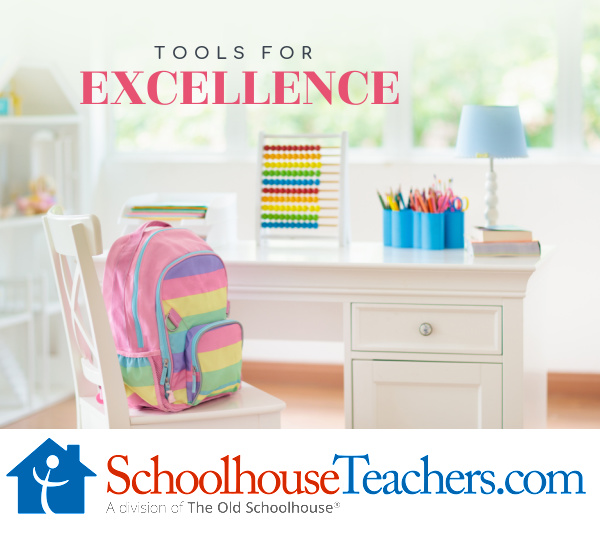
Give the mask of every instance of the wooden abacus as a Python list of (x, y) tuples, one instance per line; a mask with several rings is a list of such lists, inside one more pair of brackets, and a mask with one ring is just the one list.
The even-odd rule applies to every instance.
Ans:
[(275, 238), (335, 238), (341, 246), (349, 243), (349, 232), (347, 204), (347, 133), (328, 135), (273, 135), (260, 132), (259, 137), (259, 192), (257, 206), (257, 240)]

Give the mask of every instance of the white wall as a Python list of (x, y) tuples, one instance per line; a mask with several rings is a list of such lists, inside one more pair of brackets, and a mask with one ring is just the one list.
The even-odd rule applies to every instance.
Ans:
[[(600, 279), (597, 274), (600, 262), (600, 224), (597, 216), (600, 197), (600, 161), (547, 160), (543, 157), (534, 156), (526, 160), (497, 161), (495, 167), (499, 178), (500, 222), (517, 224), (531, 229), (544, 246), (555, 245), (556, 249), (540, 276), (546, 289), (543, 318), (547, 335), (545, 351), (549, 369), (555, 371), (600, 372), (600, 352), (597, 337), (600, 315), (597, 304), (600, 300)], [(229, 191), (238, 193), (239, 238), (252, 240), (254, 228), (254, 207), (256, 186), (256, 163), (148, 162), (111, 159), (103, 166), (94, 197), (94, 210), (102, 220), (105, 244), (109, 244), (120, 233), (116, 221), (122, 204), (129, 196), (156, 191)], [(381, 241), (381, 210), (375, 195), (375, 189), (385, 190), (402, 183), (404, 188), (428, 185), (434, 173), (440, 178), (455, 177), (455, 191), (470, 198), (471, 206), (467, 213), (467, 226), (483, 223), (483, 189), (486, 161), (447, 160), (438, 162), (355, 163), (350, 165), (352, 238), (358, 241)], [(333, 322), (328, 338), (341, 337), (341, 325)], [(250, 323), (251, 311), (246, 310), (242, 313)], [(254, 320), (253, 329), (260, 329)]]

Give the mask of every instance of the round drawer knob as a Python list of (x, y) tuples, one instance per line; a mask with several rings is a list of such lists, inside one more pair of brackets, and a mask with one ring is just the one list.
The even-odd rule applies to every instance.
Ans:
[(419, 328), (419, 330), (420, 334), (424, 336), (428, 336), (432, 333), (433, 329), (430, 323), (422, 323)]

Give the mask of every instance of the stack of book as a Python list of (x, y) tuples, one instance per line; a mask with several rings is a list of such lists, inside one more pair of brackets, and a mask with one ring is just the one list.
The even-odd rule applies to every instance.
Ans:
[(501, 226), (497, 226), (479, 227), (475, 227), (471, 235), (471, 239), (468, 243), (468, 248), (474, 256), (538, 256), (542, 253), (539, 241), (533, 240), (531, 231), (526, 230), (513, 226)]
[(186, 206), (180, 205), (137, 205), (131, 207), (123, 216), (127, 218), (163, 220), (178, 220), (190, 218), (205, 218), (207, 209), (207, 206), (193, 205)]

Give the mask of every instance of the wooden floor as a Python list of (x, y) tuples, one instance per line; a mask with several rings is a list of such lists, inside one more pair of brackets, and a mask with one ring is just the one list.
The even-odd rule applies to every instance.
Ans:
[[(244, 368), (244, 379), (260, 388), (285, 401), (287, 405), (282, 417), (282, 428), (323, 428), (327, 429), (344, 428), (343, 389), (341, 367), (331, 366), (320, 366), (318, 375), (313, 367), (299, 370), (297, 365), (277, 365), (262, 363), (254, 363)], [(600, 428), (600, 385), (586, 377), (582, 379), (577, 375), (566, 375), (550, 375), (549, 382), (548, 413), (548, 428)], [(32, 416), (14, 423), (5, 428), (75, 428), (75, 408), (74, 399), (69, 399)]]
[(600, 428), (600, 374), (584, 374), (550, 373), (548, 377), (548, 428)]

